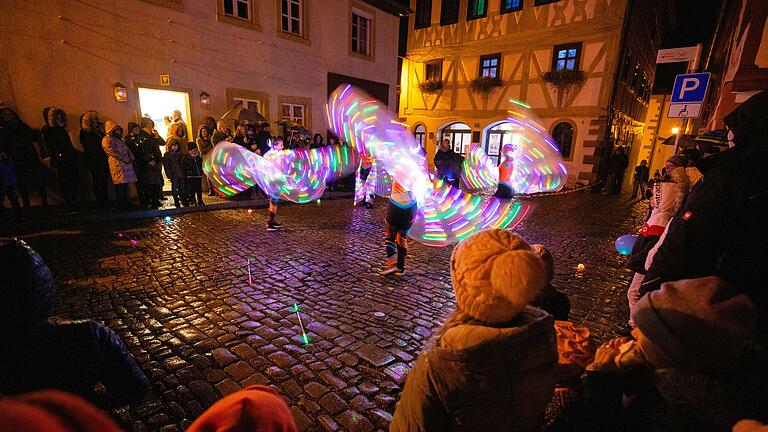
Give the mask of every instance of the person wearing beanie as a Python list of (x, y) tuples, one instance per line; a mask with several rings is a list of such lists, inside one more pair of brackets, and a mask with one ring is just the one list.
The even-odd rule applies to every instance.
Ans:
[(189, 152), (182, 157), (182, 163), (186, 177), (186, 185), (187, 199), (192, 205), (205, 206), (202, 197), (203, 160), (199, 153), (196, 142), (189, 142), (187, 147)]
[(262, 385), (251, 385), (218, 401), (196, 419), (185, 432), (238, 432), (242, 431), (255, 432), (297, 432), (298, 430), (290, 410), (274, 388)]
[[(0, 365), (0, 394), (13, 395), (47, 388), (67, 391), (78, 395), (101, 407), (114, 407), (141, 401), (148, 390), (147, 379), (119, 336), (106, 326), (91, 320), (71, 322), (59, 320), (54, 323), (49, 322), (53, 307), (55, 287), (53, 276), (41, 257), (23, 241), (14, 239), (0, 243), (0, 288), (4, 298), (0, 305)], [(96, 391), (97, 384), (102, 384), (104, 390)]]
[(390, 426), (390, 432), (410, 431), (537, 431), (547, 403), (553, 394), (558, 357), (552, 317), (543, 311), (528, 305), (546, 285), (546, 270), (541, 259), (522, 238), (511, 232), (497, 229), (478, 232), (457, 245), (451, 257), (451, 275), (456, 301), (456, 311), (433, 337), (426, 350), (420, 355), (408, 377)]
[(106, 134), (102, 141), (102, 146), (104, 151), (108, 158), (109, 169), (112, 181), (116, 188), (116, 193), (118, 202), (125, 210), (129, 205), (128, 193), (130, 184), (136, 182), (137, 180), (133, 165), (134, 156), (126, 144), (123, 137), (123, 130), (121, 126), (110, 120), (106, 122), (105, 127)]
[[(619, 338), (608, 342), (599, 348), (583, 379), (585, 403), (585, 430), (638, 431), (728, 431), (739, 419), (748, 418), (765, 421), (768, 416), (768, 401), (764, 396), (768, 383), (766, 356), (755, 344), (756, 308), (748, 297), (738, 293), (722, 279), (714, 277), (664, 283), (660, 290), (646, 294), (637, 304), (634, 318), (637, 326), (632, 332), (633, 338)], [(622, 406), (622, 395), (634, 396), (628, 406)]]
[(724, 121), (729, 130), (729, 139), (735, 145), (717, 155), (704, 158), (696, 165), (705, 176), (689, 194), (683, 204), (669, 223), (665, 238), (652, 260), (640, 289), (641, 294), (658, 289), (663, 282), (715, 275), (724, 279), (739, 291), (748, 295), (760, 311), (760, 342), (768, 347), (768, 279), (765, 274), (765, 265), (768, 260), (768, 248), (758, 246), (768, 244), (768, 224), (764, 221), (768, 210), (768, 177), (764, 173), (768, 152), (768, 90), (763, 90), (744, 102), (733, 112), (725, 117)]
[(47, 432), (123, 432), (120, 428), (102, 411), (77, 396), (56, 390), (44, 390), (4, 399), (0, 399), (0, 431)]
[(552, 283), (554, 276), (554, 260), (550, 252), (542, 244), (535, 244), (530, 247), (542, 260), (545, 266), (546, 284), (545, 286), (530, 304), (541, 309), (553, 316), (555, 320), (564, 321), (568, 321), (570, 310), (570, 301), (566, 295), (555, 288)]

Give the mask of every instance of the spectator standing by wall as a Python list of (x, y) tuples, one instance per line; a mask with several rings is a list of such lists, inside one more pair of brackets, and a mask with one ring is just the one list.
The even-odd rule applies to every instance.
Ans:
[(105, 128), (106, 133), (102, 143), (105, 152), (108, 157), (109, 168), (113, 184), (116, 186), (116, 192), (119, 205), (124, 209), (129, 206), (129, 200), (128, 196), (130, 184), (138, 181), (133, 168), (133, 155), (126, 144), (123, 137), (123, 130), (121, 126), (112, 121), (107, 121)]
[(461, 169), (462, 157), (454, 152), (448, 139), (444, 139), (441, 144), (435, 156), (433, 161), (437, 171), (437, 178), (445, 181), (455, 187), (459, 187)]
[(229, 128), (225, 120), (218, 120), (216, 130), (213, 132), (211, 140), (213, 146), (223, 141), (227, 141), (232, 142), (234, 138), (233, 137)]
[(135, 184), (141, 209), (146, 209), (149, 205), (148, 195), (144, 188), (145, 182), (143, 178), (145, 171), (145, 160), (139, 142), (140, 127), (138, 123), (132, 122), (128, 122), (127, 130), (127, 134), (125, 138), (125, 143), (133, 155), (133, 167), (137, 180)]
[(606, 183), (603, 193), (608, 193), (616, 195), (620, 193), (623, 176), (624, 171), (628, 165), (628, 159), (623, 147), (618, 147), (609, 161), (608, 165)]
[(316, 148), (321, 147), (324, 145), (322, 135), (318, 133), (314, 133), (313, 139), (312, 143), (310, 147), (312, 148)]
[(79, 168), (79, 153), (74, 146), (67, 130), (67, 117), (65, 112), (59, 108), (52, 107), (48, 112), (50, 127), (43, 130), (43, 138), (51, 154), (51, 164), (58, 172), (61, 191), (67, 206), (71, 206), (77, 203), (80, 183)]
[(15, 172), (15, 164), (13, 160), (9, 158), (3, 147), (0, 145), (0, 209), (4, 209), (4, 202), (6, 195), (14, 211), (14, 217), (18, 216), (18, 212), (20, 208), (17, 192), (17, 180)]
[(101, 206), (105, 206), (109, 204), (108, 188), (109, 176), (109, 167), (106, 155), (102, 146), (102, 141), (105, 135), (104, 126), (99, 116), (98, 112), (91, 110), (85, 113), (81, 120), (80, 141), (84, 151), (85, 163), (91, 175), (92, 183), (92, 189), (97, 201)]
[(190, 204), (187, 199), (186, 184), (186, 175), (184, 171), (182, 163), (183, 156), (179, 148), (179, 140), (170, 140), (168, 143), (168, 149), (163, 156), (163, 163), (166, 175), (170, 179), (172, 186), (172, 194), (176, 209), (182, 206), (186, 207)]
[(160, 200), (162, 193), (162, 188), (164, 181), (162, 174), (162, 166), (163, 164), (161, 148), (165, 144), (163, 140), (155, 129), (153, 120), (147, 117), (143, 117), (140, 124), (141, 130), (139, 133), (138, 142), (144, 161), (143, 167), (144, 171), (141, 177), (144, 184), (142, 189), (147, 193), (148, 208), (159, 208), (161, 204)]
[(16, 112), (9, 107), (0, 109), (0, 145), (14, 162), (18, 193), (21, 198), (23, 207), (27, 209), (30, 205), (29, 191), (31, 187), (36, 190), (43, 206), (47, 206), (47, 193), (44, 180), (44, 172), (38, 145), (38, 139), (34, 131), (25, 123), (21, 120)]
[(202, 197), (202, 186), (203, 170), (202, 166), (203, 160), (199, 153), (195, 143), (191, 142), (188, 145), (188, 154), (184, 156), (182, 162), (186, 177), (186, 185), (187, 199), (191, 205), (205, 206)]

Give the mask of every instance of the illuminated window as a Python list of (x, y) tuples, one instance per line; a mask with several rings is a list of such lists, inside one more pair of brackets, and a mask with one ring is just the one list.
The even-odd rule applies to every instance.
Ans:
[(500, 11), (502, 14), (520, 10), (522, 9), (522, 0), (501, 0), (501, 4)]
[(442, 67), (443, 59), (428, 61), (425, 65), (425, 77), (426, 81), (442, 81)]
[(483, 17), (485, 17), (487, 13), (487, 0), (468, 0), (467, 20), (471, 20)]
[(432, 0), (417, 0), (416, 4), (415, 13), (415, 28), (417, 29), (429, 27), (431, 24)]
[(250, 20), (250, 6), (248, 0), (224, 0), (224, 14), (228, 16), (239, 18), (245, 20)]
[(424, 126), (425, 125), (418, 125), (415, 129), (414, 131), (414, 135), (421, 148), (423, 149), (425, 148), (425, 144), (426, 130)]
[(499, 52), (495, 54), (485, 55), (480, 57), (480, 62), (479, 77), (496, 77), (499, 75), (499, 71), (501, 56)]
[(579, 68), (580, 53), (582, 44), (580, 43), (574, 43), (572, 44), (568, 44), (555, 46), (553, 50), (553, 57), (552, 70), (558, 70), (565, 69), (578, 70)]

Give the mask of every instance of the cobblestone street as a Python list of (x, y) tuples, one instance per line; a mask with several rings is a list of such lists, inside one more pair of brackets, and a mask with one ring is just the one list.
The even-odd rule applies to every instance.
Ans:
[[(265, 209), (202, 212), (163, 218), (100, 223), (26, 236), (26, 240), (43, 255), (58, 281), (57, 314), (66, 318), (92, 318), (107, 324), (122, 336), (152, 382), (152, 394), (140, 405), (114, 413), (126, 430), (180, 431), (218, 398), (254, 383), (275, 385), (289, 404), (300, 430), (336, 430), (369, 431), (386, 429), (409, 368), (430, 335), (454, 307), (449, 270), (450, 248), (430, 248), (412, 242), (404, 278), (383, 278), (374, 273), (382, 267), (383, 199), (374, 211), (352, 207), (349, 199), (302, 206), (281, 206), (278, 219), (287, 226), (277, 233), (264, 231)], [(572, 321), (588, 325), (599, 342), (623, 331), (627, 312), (625, 292), (631, 275), (613, 246), (614, 239), (639, 227), (647, 205), (621, 197), (577, 193), (538, 199), (518, 230), (529, 242), (547, 245), (555, 258), (556, 285), (568, 294), (572, 303)], [(293, 304), (298, 304), (311, 344), (304, 343)], [(250, 259), (253, 283), (249, 285), (248, 264)]]

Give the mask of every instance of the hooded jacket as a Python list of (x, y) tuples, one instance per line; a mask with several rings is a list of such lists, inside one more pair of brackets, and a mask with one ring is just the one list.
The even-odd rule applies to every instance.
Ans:
[(107, 157), (102, 147), (102, 140), (105, 135), (102, 130), (94, 128), (94, 122), (100, 121), (98, 115), (95, 111), (88, 111), (83, 116), (81, 120), (81, 128), (79, 136), (81, 144), (83, 148), (86, 163), (90, 166), (98, 166), (96, 167), (106, 166), (107, 162)]
[(558, 358), (552, 317), (537, 308), (527, 307), (512, 321), (496, 328), (472, 319), (453, 318), (441, 329), (433, 346), (419, 357), (408, 378), (390, 427), (390, 432), (450, 431), (531, 431), (536, 429), (554, 389), (556, 367)]
[[(77, 394), (100, 406), (118, 406), (141, 400), (148, 390), (147, 378), (138, 366), (120, 337), (107, 327), (95, 321), (60, 322), (50, 323), (55, 288), (52, 274), (39, 255), (22, 241), (13, 240), (0, 245), (0, 274), (5, 275), (0, 284), (5, 299), (0, 304), (0, 382), (0, 394), (16, 394), (49, 388), (59, 389)], [(106, 387), (107, 395), (97, 395), (93, 388), (100, 382)]]
[(42, 131), (43, 139), (51, 154), (51, 162), (52, 166), (60, 169), (73, 169), (77, 168), (77, 157), (79, 153), (74, 146), (66, 128), (67, 127), (57, 126), (54, 120), (57, 114), (66, 115), (61, 108), (51, 107), (48, 111), (48, 121), (50, 125)]
[(713, 275), (721, 277), (753, 300), (761, 313), (762, 342), (768, 342), (768, 282), (763, 268), (768, 260), (768, 225), (765, 221), (768, 210), (768, 177), (764, 172), (768, 157), (768, 91), (762, 91), (745, 102), (725, 118), (725, 122), (734, 133), (735, 146), (717, 155), (704, 158), (697, 166), (704, 174), (670, 222), (665, 240), (656, 253), (640, 289), (641, 294), (658, 289), (661, 283), (666, 281), (695, 278)]
[(132, 183), (137, 181), (137, 177), (134, 171), (133, 164), (134, 156), (122, 138), (113, 136), (108, 134), (103, 138), (102, 145), (105, 152), (108, 157), (109, 168), (113, 184), (119, 184)]
[(201, 125), (198, 129), (196, 143), (201, 155), (206, 155), (213, 147), (210, 134), (204, 138), (202, 135), (202, 130), (205, 129), (208, 131), (205, 125)]

